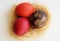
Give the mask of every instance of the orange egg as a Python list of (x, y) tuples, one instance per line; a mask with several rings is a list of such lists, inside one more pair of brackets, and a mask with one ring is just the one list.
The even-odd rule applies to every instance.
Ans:
[(34, 6), (33, 8), (32, 4), (28, 3), (22, 3), (18, 5), (17, 6), (15, 10), (16, 14), (19, 16), (29, 17), (29, 16), (33, 14), (34, 10)]

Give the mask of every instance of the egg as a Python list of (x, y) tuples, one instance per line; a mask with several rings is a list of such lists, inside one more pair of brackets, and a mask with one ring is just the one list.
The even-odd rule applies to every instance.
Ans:
[(30, 23), (28, 19), (23, 17), (19, 18), (17, 18), (14, 25), (14, 30), (15, 34), (19, 36), (24, 34), (27, 33), (30, 27)]
[(34, 8), (32, 4), (28, 3), (19, 3), (21, 4), (17, 5), (15, 9), (16, 15), (26, 17), (28, 17), (33, 14), (34, 10)]

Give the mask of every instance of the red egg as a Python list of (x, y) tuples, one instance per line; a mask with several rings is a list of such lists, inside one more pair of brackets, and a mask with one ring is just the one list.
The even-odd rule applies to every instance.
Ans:
[(28, 32), (28, 31), (30, 27), (30, 23), (28, 19), (23, 17), (22, 18), (18, 18), (15, 23), (14, 27), (14, 31), (16, 35), (22, 35)]
[(28, 17), (33, 14), (34, 10), (34, 6), (33, 8), (32, 4), (28, 3), (22, 3), (18, 5), (17, 4), (15, 11), (18, 16), (21, 16)]

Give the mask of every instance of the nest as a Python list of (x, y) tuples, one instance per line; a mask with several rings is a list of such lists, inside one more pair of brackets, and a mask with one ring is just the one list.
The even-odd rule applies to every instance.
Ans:
[(10, 26), (9, 31), (10, 31), (9, 34), (15, 38), (21, 39), (28, 38), (36, 37), (42, 34), (48, 26), (49, 21), (50, 17), (48, 12), (46, 8), (44, 8), (46, 7), (41, 5), (35, 4), (33, 4), (33, 5), (35, 9), (35, 11), (41, 10), (44, 11), (47, 16), (47, 19), (45, 25), (41, 26), (41, 28), (34, 29), (33, 30), (31, 26), (31, 28), (27, 33), (21, 36), (14, 35), (16, 34), (13, 32), (13, 25), (16, 19), (16, 17), (14, 11), (16, 6), (11, 9), (13, 10), (10, 10), (9, 19), (9, 23), (10, 25), (9, 28)]

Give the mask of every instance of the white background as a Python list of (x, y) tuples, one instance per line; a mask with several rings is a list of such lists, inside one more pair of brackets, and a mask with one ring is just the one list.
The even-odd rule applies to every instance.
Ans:
[[(60, 0), (0, 0), (0, 41), (60, 41)], [(32, 39), (20, 40), (15, 39), (11, 37), (7, 34), (6, 30), (8, 27), (8, 15), (9, 13), (8, 12), (12, 5), (15, 4), (22, 2), (26, 2), (25, 1), (29, 2), (33, 2), (41, 4), (46, 6), (50, 13), (51, 17), (51, 21), (49, 27), (44, 35), (40, 37)]]

